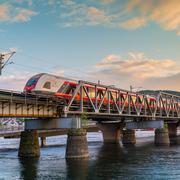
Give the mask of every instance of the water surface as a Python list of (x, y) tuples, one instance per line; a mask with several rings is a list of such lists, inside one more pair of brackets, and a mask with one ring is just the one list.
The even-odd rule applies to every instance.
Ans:
[(41, 157), (37, 159), (31, 159), (29, 158), (21, 159), (17, 157), (19, 143), (19, 139), (4, 139), (0, 138), (0, 180), (9, 180), (24, 179), (31, 180), (35, 179), (39, 180), (63, 179), (76, 180), (86, 179), (90, 180), (97, 179), (109, 180), (111, 179), (134, 180), (151, 180), (155, 179), (160, 180), (180, 180), (180, 146), (160, 147), (153, 146), (153, 136), (140, 138), (138, 137), (143, 135), (141, 131), (138, 135), (136, 147), (123, 147), (120, 143), (119, 145), (111, 144), (102, 144), (102, 137), (101, 133), (92, 133), (88, 134), (88, 145), (90, 156), (89, 160), (70, 160), (66, 161), (65, 156), (66, 140), (67, 136), (60, 136), (47, 138), (47, 144), (51, 146), (41, 148)]

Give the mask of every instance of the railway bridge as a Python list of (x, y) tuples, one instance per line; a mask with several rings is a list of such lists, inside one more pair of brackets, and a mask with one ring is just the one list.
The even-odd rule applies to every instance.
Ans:
[(86, 132), (83, 127), (85, 126), (88, 120), (95, 121), (103, 134), (104, 142), (119, 142), (121, 138), (124, 145), (132, 145), (136, 143), (135, 134), (134, 129), (140, 129), (155, 128), (155, 145), (169, 145), (172, 140), (177, 136), (177, 128), (180, 122), (180, 97), (167, 93), (161, 92), (156, 96), (137, 93), (109, 86), (83, 81), (79, 81), (73, 90), (71, 96), (55, 96), (51, 94), (18, 92), (4, 90), (0, 90), (0, 117), (18, 117), (25, 118), (25, 131), (21, 133), (21, 139), (19, 151), (19, 156), (31, 157), (40, 155), (37, 130), (45, 130), (69, 128), (67, 143), (66, 158), (76, 158), (89, 157), (86, 136)]

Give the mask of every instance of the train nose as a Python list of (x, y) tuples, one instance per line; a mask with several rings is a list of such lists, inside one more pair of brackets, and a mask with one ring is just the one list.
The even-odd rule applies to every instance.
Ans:
[(31, 91), (36, 87), (33, 85), (29, 86), (25, 86), (24, 90), (27, 91)]

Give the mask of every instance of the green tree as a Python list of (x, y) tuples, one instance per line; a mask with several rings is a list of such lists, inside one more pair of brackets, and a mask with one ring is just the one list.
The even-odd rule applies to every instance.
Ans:
[(83, 115), (82, 113), (80, 117), (81, 119), (82, 126), (87, 126), (87, 122), (88, 120), (87, 115), (83, 113)]

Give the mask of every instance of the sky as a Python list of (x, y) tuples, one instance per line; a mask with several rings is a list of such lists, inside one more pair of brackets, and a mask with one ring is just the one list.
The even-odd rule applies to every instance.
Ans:
[(2, 76), (0, 76), (0, 89), (5, 89), (22, 90), (27, 80), (35, 74), (44, 72), (70, 78), (79, 79), (96, 82), (99, 80), (104, 84), (109, 85), (114, 85), (123, 89), (129, 89), (130, 85), (135, 89), (174, 90), (180, 91), (180, 0), (76, 0), (0, 0), (0, 53), (16, 51), (11, 60), (13, 63), (7, 65), (3, 70)]

